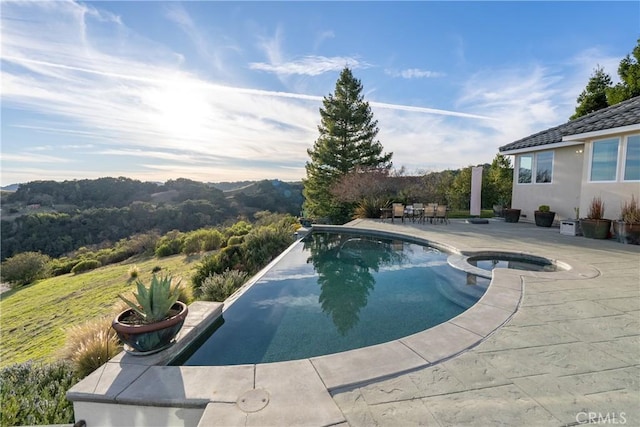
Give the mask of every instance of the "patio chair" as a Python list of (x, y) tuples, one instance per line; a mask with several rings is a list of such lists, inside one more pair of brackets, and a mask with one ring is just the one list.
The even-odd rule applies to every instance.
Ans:
[(436, 209), (435, 217), (435, 221), (439, 221), (438, 220), (442, 223), (448, 224), (449, 223), (448, 218), (448, 212), (447, 205), (438, 205)]
[(400, 203), (394, 203), (393, 202), (392, 207), (391, 218), (393, 223), (396, 217), (402, 218), (401, 219), (403, 223), (404, 221), (404, 205)]
[(425, 223), (427, 219), (428, 219), (430, 223), (434, 222), (437, 207), (437, 203), (428, 203), (425, 208), (424, 213), (424, 217)]
[(415, 203), (413, 204), (412, 217), (412, 221), (415, 222), (417, 217), (418, 223), (420, 223), (424, 222), (424, 207), (422, 203)]

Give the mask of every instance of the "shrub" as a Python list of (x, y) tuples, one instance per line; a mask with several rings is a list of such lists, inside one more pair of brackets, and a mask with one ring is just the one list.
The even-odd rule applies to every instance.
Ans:
[(294, 242), (293, 232), (291, 227), (262, 227), (257, 229), (252, 230), (252, 232), (246, 236), (243, 244), (244, 252), (246, 255), (244, 262), (245, 269), (250, 274), (255, 274)]
[(73, 267), (78, 263), (78, 259), (71, 259), (67, 257), (60, 257), (62, 258), (52, 259), (49, 264), (49, 267), (53, 276), (57, 276), (70, 273)]
[(630, 202), (626, 201), (622, 204), (621, 209), (621, 220), (628, 224), (636, 224), (640, 223), (640, 207), (633, 194)]
[(155, 251), (155, 256), (161, 257), (178, 254), (182, 252), (183, 243), (184, 243), (185, 234), (176, 230), (172, 230), (159, 239)]
[(220, 274), (226, 270), (240, 270), (244, 268), (245, 251), (243, 245), (229, 246), (218, 252), (203, 259), (200, 263), (192, 277), (192, 282), (196, 291), (196, 295), (200, 293), (200, 288), (208, 276), (216, 274)]
[(197, 253), (201, 251), (203, 246), (200, 236), (194, 233), (191, 233), (185, 238), (182, 250), (183, 254), (189, 255)]
[(135, 279), (139, 277), (139, 270), (137, 266), (135, 265), (134, 265), (130, 267), (128, 271), (128, 277), (131, 279)]
[(224, 239), (223, 235), (218, 230), (212, 229), (201, 229), (188, 233), (184, 240), (183, 248), (183, 252), (188, 255), (202, 251), (207, 251), (219, 249)]
[(156, 273), (162, 270), (162, 267), (158, 265), (157, 265), (152, 268), (152, 273)]
[(215, 250), (219, 249), (222, 245), (224, 237), (220, 231), (215, 229), (208, 229), (203, 231), (202, 230), (203, 246), (203, 250), (208, 251)]
[(75, 373), (79, 378), (83, 378), (101, 366), (121, 351), (122, 347), (116, 333), (111, 327), (111, 317), (104, 317), (98, 319), (92, 320), (83, 324), (71, 327), (67, 332), (66, 344), (63, 351), (64, 357), (72, 363)]
[(49, 264), (50, 260), (49, 256), (36, 252), (23, 252), (6, 259), (1, 265), (1, 276), (3, 281), (15, 285), (25, 285), (39, 279), (48, 277), (50, 273)]
[(389, 205), (389, 201), (377, 198), (363, 198), (357, 205), (354, 211), (354, 218), (380, 218), (381, 213), (380, 209), (385, 207)]
[(587, 217), (589, 219), (603, 219), (604, 213), (604, 203), (600, 197), (594, 197), (589, 205)]
[(160, 257), (165, 257), (173, 255), (179, 252), (174, 252), (173, 248), (168, 244), (161, 244), (156, 248), (155, 252), (155, 256)]
[(101, 266), (101, 265), (100, 261), (92, 259), (88, 259), (79, 262), (72, 268), (71, 273), (76, 274), (84, 272), (95, 269)]
[(0, 426), (15, 425), (68, 424), (74, 422), (73, 406), (71, 402), (66, 399), (66, 393), (78, 380), (72, 367), (67, 362), (62, 362), (46, 365), (35, 364), (31, 362), (21, 364), (11, 365), (0, 370), (0, 399), (2, 406), (0, 413)]
[(222, 273), (209, 276), (205, 279), (200, 289), (202, 299), (208, 301), (216, 301), (223, 302), (246, 282), (249, 276), (246, 273), (235, 270), (227, 270)]
[(193, 285), (181, 282), (180, 281), (179, 285), (179, 291), (178, 300), (188, 305), (192, 303), (195, 299)]
[(125, 248), (109, 248), (105, 249), (99, 250), (95, 256), (98, 261), (100, 261), (101, 265), (107, 265), (117, 263), (128, 259), (136, 253), (134, 253), (129, 251)]
[(539, 212), (550, 212), (550, 206), (548, 205), (540, 205), (538, 209)]
[(243, 242), (244, 238), (243, 236), (237, 236), (236, 235), (229, 237), (229, 238), (227, 242), (227, 246), (239, 245), (240, 244)]
[(251, 224), (243, 220), (237, 222), (233, 225), (225, 230), (225, 235), (230, 236), (240, 236), (248, 234), (252, 228)]

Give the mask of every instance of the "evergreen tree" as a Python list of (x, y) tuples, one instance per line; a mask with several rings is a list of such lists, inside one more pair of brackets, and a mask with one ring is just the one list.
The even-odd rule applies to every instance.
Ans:
[(324, 217), (335, 223), (345, 222), (350, 219), (354, 205), (338, 201), (331, 191), (332, 187), (347, 173), (360, 170), (365, 171), (372, 169), (390, 169), (392, 153), (383, 153), (383, 148), (379, 141), (375, 140), (378, 132), (377, 123), (369, 106), (362, 94), (363, 87), (360, 81), (354, 77), (350, 69), (345, 67), (336, 83), (334, 94), (330, 94), (323, 99), (323, 105), (320, 109), (321, 123), (318, 127), (319, 135), (312, 149), (307, 150), (311, 160), (306, 163), (307, 177), (303, 180), (305, 201), (304, 206), (306, 213), (313, 217)]
[(613, 105), (640, 95), (640, 39), (638, 39), (637, 44), (633, 50), (633, 58), (629, 55), (622, 59), (618, 68), (618, 72), (621, 82), (612, 87), (607, 89), (606, 94), (609, 105)]
[(606, 93), (613, 83), (609, 75), (605, 73), (603, 67), (597, 66), (586, 87), (577, 99), (578, 105), (576, 106), (575, 113), (569, 118), (572, 120), (609, 106)]

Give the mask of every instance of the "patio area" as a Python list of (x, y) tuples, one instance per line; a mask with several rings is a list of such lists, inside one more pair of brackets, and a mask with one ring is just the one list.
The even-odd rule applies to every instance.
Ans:
[[(449, 244), (461, 250), (505, 250), (539, 255), (573, 264), (593, 266), (599, 273), (596, 277), (569, 280), (522, 275), (523, 297), (517, 312), (508, 322), (480, 344), (466, 352), (442, 363), (372, 384), (331, 393), (351, 426), (390, 425), (481, 426), (496, 425), (559, 426), (598, 423), (640, 425), (640, 247), (621, 244), (611, 240), (601, 241), (559, 234), (559, 228), (543, 228), (527, 223), (507, 223), (492, 220), (487, 224), (470, 224), (453, 219), (450, 225), (418, 225), (410, 223), (393, 225), (431, 240)], [(387, 229), (393, 226), (370, 220), (359, 220), (349, 224), (356, 227)]]
[[(393, 223), (376, 220), (355, 220), (347, 226), (405, 234), (466, 251), (512, 251), (555, 259), (575, 267), (569, 272), (543, 273), (503, 269), (495, 275), (486, 297), (462, 316), (428, 331), (390, 343), (349, 352), (290, 362), (222, 367), (182, 367), (158, 366), (127, 355), (117, 356), (70, 391), (75, 402), (77, 419), (87, 419), (89, 425), (117, 425), (127, 419), (136, 425), (201, 425), (313, 426), (432, 425), (436, 426), (491, 425), (564, 426), (596, 423), (640, 425), (640, 247), (559, 234), (559, 228), (543, 228), (530, 224), (490, 220), (488, 224), (471, 224), (459, 219), (446, 224)], [(140, 406), (155, 407), (144, 416)], [(135, 372), (131, 380), (122, 373)]]

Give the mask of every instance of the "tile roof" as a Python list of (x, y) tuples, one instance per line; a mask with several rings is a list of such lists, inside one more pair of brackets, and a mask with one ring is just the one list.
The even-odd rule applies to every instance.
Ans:
[(636, 124), (640, 124), (640, 96), (638, 96), (606, 108), (602, 109), (555, 127), (537, 133), (511, 143), (500, 147), (498, 151), (503, 152), (544, 145), (561, 142), (564, 136), (573, 135), (589, 132), (616, 128)]

